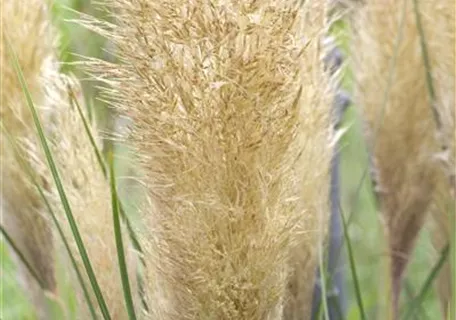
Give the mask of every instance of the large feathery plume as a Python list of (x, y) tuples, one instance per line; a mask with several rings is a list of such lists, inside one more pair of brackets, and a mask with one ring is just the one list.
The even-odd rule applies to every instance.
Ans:
[[(307, 1), (302, 5), (295, 1), (176, 1), (117, 0), (108, 3), (115, 12), (116, 26), (105, 24), (104, 30), (92, 21), (84, 22), (115, 41), (121, 63), (117, 65), (100, 62), (93, 62), (94, 73), (103, 75), (108, 87), (107, 94), (113, 104), (134, 121), (130, 137), (146, 172), (145, 180), (150, 196), (150, 206), (144, 209), (144, 218), (149, 230), (142, 235), (147, 265), (147, 285), (151, 319), (282, 319), (284, 304), (288, 314), (294, 314), (294, 308), (309, 310), (317, 252), (327, 218), (328, 173), (331, 154), (329, 145), (331, 128), (329, 92), (321, 61), (320, 38), (324, 34), (326, 12), (324, 1)], [(293, 290), (287, 290), (287, 282), (298, 280)]]
[[(420, 34), (413, 1), (373, 0), (366, 3), (355, 16), (355, 39), (353, 45), (354, 67), (356, 78), (356, 94), (357, 102), (362, 109), (367, 124), (376, 174), (377, 189), (381, 210), (384, 216), (391, 254), (391, 266), (393, 311), (397, 316), (402, 277), (414, 245), (418, 233), (422, 227), (426, 213), (432, 200), (436, 183), (437, 165), (436, 155), (439, 150), (439, 143), (436, 132), (437, 127), (433, 112), (434, 104), (442, 102), (445, 97), (439, 94), (432, 104), (427, 85), (426, 74), (427, 68), (423, 58)], [(442, 30), (440, 19), (449, 14), (449, 0), (437, 3), (430, 1), (420, 1), (420, 10), (422, 14), (422, 24), (425, 36), (428, 41), (429, 59), (432, 68), (439, 65), (440, 53), (439, 46), (445, 45), (434, 41)]]
[[(1, 98), (0, 120), (2, 124), (2, 131), (0, 135), (0, 155), (2, 182), (1, 191), (2, 224), (7, 232), (13, 237), (17, 247), (40, 276), (45, 290), (54, 291), (55, 283), (53, 268), (53, 250), (51, 232), (47, 219), (41, 215), (42, 209), (42, 202), (34, 186), (29, 182), (29, 178), (24, 172), (17, 157), (25, 157), (24, 151), (17, 154), (8, 140), (7, 133), (20, 145), (26, 140), (37, 141), (22, 89), (17, 76), (7, 45), (8, 38), (11, 43), (12, 48), (17, 54), (18, 60), (29, 87), (30, 93), (37, 105), (46, 107), (45, 84), (47, 80), (47, 70), (55, 68), (52, 62), (54, 46), (53, 41), (53, 34), (50, 28), (47, 9), (44, 0), (33, 0), (25, 2), (12, 0), (5, 0), (0, 3), (2, 12), (0, 53), (1, 65)], [(44, 302), (42, 292), (29, 274), (23, 269), (21, 273), (21, 281), (27, 285), (27, 291), (38, 308), (41, 317), (45, 317), (43, 307)], [(41, 177), (36, 177), (44, 186), (45, 179)]]

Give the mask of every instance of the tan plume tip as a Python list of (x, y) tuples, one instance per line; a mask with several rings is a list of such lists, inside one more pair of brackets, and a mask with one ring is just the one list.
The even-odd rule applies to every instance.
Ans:
[[(91, 64), (92, 72), (104, 75), (109, 88), (106, 93), (111, 102), (134, 121), (130, 139), (136, 148), (146, 172), (145, 180), (151, 199), (150, 207), (144, 208), (144, 220), (149, 230), (142, 237), (146, 247), (145, 257), (149, 266), (147, 286), (152, 319), (281, 319), (284, 306), (292, 297), (286, 286), (296, 268), (303, 274), (313, 274), (315, 267), (314, 253), (318, 246), (320, 232), (326, 222), (331, 129), (330, 118), (329, 87), (321, 64), (320, 39), (324, 32), (326, 3), (319, 1), (310, 1), (301, 6), (295, 1), (186, 1), (168, 0), (160, 1), (109, 1), (117, 16), (116, 25), (104, 25), (88, 20), (82, 23), (104, 34), (116, 43), (122, 64), (116, 65), (96, 61)], [(295, 251), (310, 258), (305, 264), (297, 266)], [(314, 285), (310, 282), (303, 287), (307, 292)]]
[[(2, 223), (7, 231), (14, 239), (16, 245), (42, 278), (45, 290), (54, 290), (55, 284), (53, 269), (53, 248), (50, 228), (47, 218), (41, 215), (42, 211), (42, 202), (35, 189), (20, 164), (19, 157), (26, 161), (24, 146), (30, 143), (37, 145), (35, 133), (28, 108), (24, 96), (6, 41), (10, 40), (12, 48), (16, 54), (31, 95), (37, 106), (45, 109), (47, 103), (44, 86), (46, 69), (57, 67), (52, 63), (53, 55), (53, 33), (49, 24), (47, 8), (43, 1), (33, 0), (25, 2), (12, 0), (5, 0), (0, 3), (2, 15), (1, 27), (1, 41), (0, 45), (1, 73), (0, 119), (2, 126), (2, 130), (0, 134), (0, 153), (1, 173), (3, 180), (0, 197), (0, 205), (2, 209)], [(33, 279), (23, 268), (20, 273), (20, 277), (37, 309), (40, 318), (46, 318), (46, 313), (42, 293)], [(15, 140), (15, 144), (19, 146), (19, 153), (15, 152), (13, 146), (7, 137), (7, 134)], [(37, 175), (37, 179), (45, 185), (45, 181)]]
[[(435, 156), (440, 148), (436, 132), (437, 127), (432, 110), (426, 77), (426, 69), (423, 58), (413, 1), (374, 0), (366, 3), (355, 18), (353, 51), (356, 80), (356, 96), (358, 105), (362, 108), (366, 122), (377, 174), (379, 200), (386, 222), (392, 257), (392, 276), (395, 306), (397, 312), (401, 279), (417, 235), (423, 224), (425, 215), (432, 200), (436, 179), (437, 161)], [(445, 44), (434, 41), (442, 30), (440, 20), (448, 14), (449, 1), (442, 1), (437, 4), (430, 1), (420, 1), (420, 9), (424, 32), (427, 41), (431, 68), (434, 77), (438, 75), (440, 62), (440, 47)], [(444, 98), (439, 95), (437, 99)]]

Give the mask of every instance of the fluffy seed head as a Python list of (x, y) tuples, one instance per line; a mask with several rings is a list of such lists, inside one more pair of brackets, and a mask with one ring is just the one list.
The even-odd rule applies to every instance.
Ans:
[[(285, 287), (295, 271), (306, 275), (313, 274), (315, 267), (314, 253), (318, 244), (318, 232), (326, 220), (328, 183), (330, 124), (330, 107), (327, 81), (322, 71), (320, 41), (325, 25), (325, 5), (318, 1), (309, 1), (301, 6), (295, 1), (190, 1), (168, 0), (157, 2), (141, 0), (117, 0), (109, 3), (116, 13), (116, 26), (106, 24), (103, 31), (92, 21), (85, 21), (87, 25), (105, 34), (116, 43), (121, 63), (117, 66), (99, 62), (92, 63), (93, 72), (104, 75), (109, 88), (106, 92), (112, 103), (135, 122), (130, 137), (146, 171), (145, 180), (151, 200), (150, 205), (143, 210), (148, 232), (142, 235), (146, 248), (145, 256), (148, 264), (147, 284), (152, 319), (281, 319), (283, 308), (297, 293)], [(295, 252), (309, 259), (302, 263), (293, 256)], [(310, 280), (306, 286), (298, 285), (306, 292), (314, 286)], [(311, 304), (308, 297), (303, 303)]]

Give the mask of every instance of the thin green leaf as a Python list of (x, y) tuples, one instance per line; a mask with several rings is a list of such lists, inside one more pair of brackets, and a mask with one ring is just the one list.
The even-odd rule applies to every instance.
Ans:
[[(406, 1), (404, 1), (403, 7), (399, 24), (398, 33), (396, 39), (392, 58), (390, 62), (388, 78), (381, 107), (379, 111), (378, 122), (374, 129), (373, 139), (371, 147), (374, 151), (378, 137), (381, 131), (388, 98), (392, 87), (394, 71), (396, 67), (399, 50), (399, 46), (403, 39), (403, 33), (406, 9)], [(354, 208), (350, 212), (348, 224), (342, 212), (342, 207), (340, 207), (341, 217), (343, 225), (344, 238), (347, 243), (347, 250), (350, 264), (350, 268), (353, 279), (356, 298), (361, 317), (363, 320), (367, 319), (364, 308), (359, 283), (357, 276), (355, 260), (354, 257), (352, 247), (348, 233), (348, 225), (351, 224)], [(369, 175), (369, 165), (364, 170), (355, 192), (355, 206), (359, 202), (362, 186)]]
[[(417, 0), (413, 0), (415, 17), (420, 40), (420, 44), (424, 67), (425, 67), (426, 83), (427, 89), (429, 94), (430, 106), (436, 125), (437, 129), (440, 129), (442, 125), (440, 116), (438, 112), (436, 103), (437, 103), (436, 91), (435, 88), (432, 75), (432, 69), (429, 57), (428, 47), (421, 18), (421, 12), (419, 8), (419, 3)], [(451, 284), (453, 295), (456, 288), (456, 278), (455, 267), (456, 263), (454, 255), (454, 238), (455, 236), (453, 231), (450, 241), (451, 245), (451, 252), (453, 257), (452, 262), (452, 284)], [(456, 314), (455, 305), (455, 301), (450, 301), (448, 306), (450, 318), (454, 318)], [(454, 221), (450, 221), (451, 225), (454, 226)], [(452, 219), (454, 219), (454, 215), (452, 215)]]
[[(90, 129), (89, 122), (86, 118), (83, 112), (78, 100), (75, 96), (73, 90), (68, 86), (68, 91), (71, 105), (75, 105), (82, 120), (86, 133), (93, 148), (98, 162), (103, 174), (106, 179), (107, 177), (107, 171), (105, 162), (101, 152), (96, 143), (93, 135)], [(120, 198), (118, 198), (118, 203), (121, 217), (126, 226), (129, 237), (132, 243), (133, 247), (139, 254), (140, 260), (143, 266), (145, 267), (146, 263), (142, 255), (143, 251), (138, 239), (131, 224), (130, 220), (126, 214), (124, 209)], [(141, 296), (143, 306), (146, 311), (148, 310), (148, 306), (145, 298), (143, 282), (141, 276), (138, 271), (137, 276), (138, 285)]]
[[(404, 1), (404, 4), (402, 12), (399, 26), (398, 33), (395, 44), (394, 49), (393, 55), (390, 62), (387, 84), (385, 90), (381, 107), (377, 118), (378, 120), (376, 127), (374, 129), (373, 140), (370, 148), (374, 151), (376, 146), (378, 137), (381, 131), (382, 126), (386, 108), (389, 96), (393, 83), (393, 77), (397, 62), (397, 58), (399, 51), (399, 46), (403, 39), (403, 32), (405, 20), (406, 6), (407, 1)], [(359, 203), (358, 202), (362, 186), (364, 182), (368, 175), (369, 169), (368, 165), (363, 172), (362, 176), (356, 189), (355, 198), (355, 204)], [(351, 221), (352, 214), (350, 214), (348, 224), (349, 225)]]
[(113, 159), (110, 162), (110, 181), (111, 193), (112, 205), (114, 228), (118, 259), (123, 291), (125, 300), (126, 306), (130, 320), (136, 320), (136, 318), (132, 296), (129, 282), (128, 271), (126, 262), (122, 237), (122, 233), (120, 221), (119, 202), (117, 194), (116, 186), (116, 182), (114, 170)]
[[(402, 11), (401, 19), (399, 23), (399, 28), (398, 33), (394, 47), (393, 57), (391, 59), (391, 63), (389, 67), (388, 77), (385, 90), (383, 97), (382, 105), (379, 111), (378, 118), (377, 116), (378, 121), (375, 126), (372, 144), (371, 148), (374, 150), (377, 144), (377, 140), (380, 133), (385, 115), (386, 106), (388, 102), (388, 98), (393, 84), (393, 77), (397, 62), (397, 57), (399, 53), (399, 45), (401, 44), (403, 37), (403, 32), (405, 20), (406, 6), (407, 1), (404, 1), (404, 5)], [(358, 199), (361, 192), (361, 188), (365, 180), (368, 175), (369, 170), (369, 166), (367, 166), (364, 171), (360, 181), (356, 190), (356, 199)]]
[(10, 245), (13, 250), (17, 255), (26, 268), (32, 276), (37, 282), (42, 290), (46, 290), (45, 288), (46, 286), (42, 278), (40, 277), (35, 269), (29, 262), (15, 243), (13, 239), (8, 233), (4, 227), (0, 224), (0, 231), (3, 235), (6, 240)]
[(83, 123), (86, 133), (94, 150), (97, 160), (105, 178), (107, 178), (107, 170), (105, 165), (103, 159), (101, 152), (97, 146), (93, 135), (90, 129), (90, 127), (84, 115), (81, 107), (79, 103), (77, 98), (75, 96), (73, 91), (69, 85), (68, 87), (68, 91), (71, 105), (76, 107)]
[[(13, 250), (32, 276), (38, 283), (41, 289), (45, 290), (44, 280), (40, 277), (35, 269), (18, 247), (15, 243), (13, 239), (8, 233), (4, 227), (0, 223), (0, 231), (4, 236), (7, 241), (10, 245)], [(15, 152), (17, 155), (17, 151), (13, 143), (12, 137), (8, 133), (4, 127), (2, 121), (0, 123), (1, 128), (9, 143), (12, 145)], [(21, 158), (17, 157), (19, 159)]]
[[(30, 180), (36, 188), (40, 195), (47, 209), (48, 210), (61, 238), (76, 273), (76, 275), (83, 291), (84, 296), (87, 303), (93, 320), (98, 319), (93, 305), (88, 292), (87, 287), (83, 278), (67, 240), (65, 236), (58, 220), (41, 186), (37, 181), (29, 165), (22, 158), (19, 153), (19, 151), (15, 142), (7, 131), (4, 127), (2, 123), (0, 123), (2, 130), (7, 138), (13, 149), (20, 165), (29, 177)], [(3, 233), (3, 227), (2, 230)]]
[[(105, 178), (107, 178), (107, 171), (105, 162), (101, 152), (96, 143), (88, 122), (77, 99), (74, 94), (70, 87), (68, 89), (70, 100), (71, 105), (75, 105), (82, 120), (85, 129), (95, 153), (97, 160)], [(137, 251), (141, 253), (143, 252), (138, 239), (133, 229), (130, 221), (124, 210), (120, 199), (119, 199), (120, 214), (126, 225), (129, 236), (131, 239), (133, 246)], [(144, 264), (145, 266), (145, 261), (141, 260)]]
[(37, 130), (39, 137), (42, 146), (57, 189), (66, 215), (76, 242), (79, 252), (87, 273), (99, 305), (104, 318), (105, 320), (111, 319), (107, 306), (97, 281), (80, 233), (75, 220), (56, 166), (49, 146), (46, 138), (36, 109), (26, 83), (16, 55), (12, 48), (8, 38), (7, 39), (7, 43), (19, 81), (26, 99), (29, 108), (32, 114), (33, 121)]
[(426, 79), (426, 83), (429, 94), (431, 108), (435, 122), (436, 122), (437, 128), (441, 128), (441, 122), (439, 114), (436, 108), (436, 95), (433, 81), (432, 76), (432, 71), (427, 48), (427, 44), (424, 33), (418, 2), (417, 0), (413, 0), (418, 33), (419, 33), (420, 43), (422, 53), (423, 61), (425, 67)]
[(364, 307), (359, 283), (356, 270), (356, 265), (353, 251), (352, 246), (348, 232), (347, 224), (343, 213), (343, 209), (340, 207), (340, 213), (343, 229), (344, 237), (346, 242), (346, 246), (350, 264), (350, 268), (353, 280), (356, 299), (357, 301), (358, 307), (362, 320), (367, 320), (367, 316), (366, 316)]
[(430, 272), (417, 296), (411, 303), (406, 306), (408, 306), (404, 312), (404, 319), (414, 319), (413, 317), (416, 311), (419, 310), (419, 306), (423, 303), (434, 281), (444, 264), (449, 254), (450, 247), (448, 243), (442, 251), (439, 259)]
[(322, 246), (320, 246), (319, 251), (319, 265), (320, 277), (321, 297), (322, 305), (324, 317), (325, 320), (330, 320), (328, 308), (327, 298), (326, 285), (327, 285), (325, 271), (326, 267), (325, 269), (323, 258), (323, 250)]
[[(408, 304), (412, 303), (416, 296), (414, 292), (412, 284), (410, 280), (409, 279), (405, 279), (404, 288), (405, 286), (405, 292), (407, 296), (407, 304)], [(423, 319), (426, 320), (430, 319), (428, 315), (427, 314), (426, 310), (422, 305), (418, 305), (418, 314), (416, 314), (416, 316), (415, 320), (419, 320)]]

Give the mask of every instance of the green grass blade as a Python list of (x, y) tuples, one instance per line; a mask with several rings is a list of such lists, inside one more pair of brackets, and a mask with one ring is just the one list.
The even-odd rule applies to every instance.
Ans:
[[(58, 220), (41, 186), (37, 181), (32, 172), (32, 170), (28, 164), (24, 162), (20, 155), (16, 144), (8, 132), (7, 132), (2, 123), (0, 123), (2, 130), (7, 138), (13, 149), (20, 165), (29, 177), (30, 180), (33, 184), (39, 193), (46, 207), (49, 212), (54, 223), (57, 229), (63, 243), (68, 254), (73, 267), (76, 273), (77, 278), (80, 284), (83, 291), (84, 297), (87, 303), (93, 320), (98, 320), (93, 304), (90, 298), (88, 290), (83, 278), (70, 247), (68, 242), (65, 236)], [(2, 227), (2, 232), (4, 231)]]
[(75, 220), (62, 183), (56, 166), (49, 146), (46, 138), (36, 109), (26, 83), (16, 55), (8, 39), (7, 38), (7, 43), (19, 81), (26, 99), (28, 106), (32, 115), (33, 121), (37, 130), (39, 137), (42, 146), (57, 189), (72, 232), (92, 287), (105, 320), (110, 320), (111, 318), (105, 301), (96, 278), (81, 236)]
[(103, 157), (100, 150), (98, 148), (93, 135), (91, 132), (90, 127), (87, 120), (84, 115), (81, 107), (79, 103), (77, 98), (75, 96), (73, 91), (69, 85), (68, 88), (67, 88), (70, 100), (70, 105), (75, 106), (78, 111), (79, 116), (80, 116), (83, 123), (84, 128), (92, 146), (94, 150), (97, 160), (105, 178), (107, 177), (107, 170), (103, 160)]
[[(35, 269), (18, 247), (15, 243), (14, 239), (10, 236), (5, 228), (0, 223), (0, 232), (2, 233), (6, 240), (10, 245), (13, 250), (17, 255), (20, 260), (24, 265), (28, 271), (37, 282), (42, 290), (45, 290), (45, 285), (43, 279), (40, 277)], [(4, 127), (2, 122), (0, 122), (0, 126), (2, 130), (1, 130), (6, 137), (8, 141), (13, 147), (13, 151), (17, 154), (17, 149), (13, 144), (13, 140)], [(17, 157), (19, 159), (21, 158)]]
[[(107, 171), (105, 162), (101, 152), (96, 143), (88, 122), (77, 99), (74, 94), (70, 87), (68, 89), (70, 100), (71, 105), (75, 105), (82, 120), (87, 135), (93, 148), (96, 155), (97, 160), (105, 178), (107, 178)], [(129, 236), (131, 239), (133, 246), (138, 252), (143, 253), (142, 249), (138, 239), (134, 231), (130, 221), (127, 216), (124, 210), (120, 199), (118, 199), (119, 202), (120, 214), (126, 225)], [(141, 259), (145, 266), (145, 261)]]
[[(393, 56), (391, 57), (388, 76), (380, 110), (378, 110), (378, 121), (373, 130), (373, 140), (371, 144), (371, 150), (375, 150), (379, 136), (381, 132), (384, 117), (389, 95), (393, 84), (394, 72), (397, 62), (397, 58), (399, 54), (399, 47), (403, 39), (403, 32), (405, 21), (407, 1), (403, 1), (403, 6), (399, 23), (398, 30), (393, 50)], [(357, 276), (356, 267), (352, 246), (348, 234), (348, 226), (351, 222), (353, 215), (353, 209), (350, 211), (348, 224), (340, 207), (343, 227), (343, 231), (346, 243), (350, 266), (354, 284), (355, 294), (360, 314), (363, 320), (367, 319), (364, 309), (359, 283)], [(369, 175), (369, 163), (364, 170), (361, 178), (355, 192), (355, 207), (359, 201), (360, 196), (363, 183)]]
[[(83, 291), (83, 294), (89, 308), (90, 313), (93, 320), (98, 319), (91, 299), (86, 285), (78, 266), (77, 265), (76, 260), (72, 252), (68, 242), (65, 237), (62, 229), (50, 205), (45, 199), (46, 205), (57, 228), (59, 235), (61, 238), (66, 250), (68, 254), (72, 265), (76, 273), (77, 278), (80, 284)], [(46, 199), (44, 194), (40, 186), (36, 182), (35, 184), (38, 189), (40, 193), (42, 198)]]
[[(399, 24), (398, 33), (395, 43), (394, 48), (393, 55), (390, 62), (387, 82), (380, 110), (377, 119), (379, 119), (374, 129), (373, 140), (370, 148), (374, 151), (377, 144), (377, 140), (382, 128), (383, 121), (388, 100), (389, 95), (393, 84), (393, 77), (397, 62), (397, 58), (399, 53), (399, 46), (403, 39), (403, 31), (405, 22), (406, 10), (406, 5), (407, 1), (403, 0), (404, 3)], [(369, 175), (369, 164), (364, 170), (362, 176), (356, 189), (355, 196), (355, 207), (359, 200), (362, 186), (364, 182)], [(351, 211), (347, 225), (350, 225), (353, 214)]]
[(419, 34), (421, 50), (424, 64), (425, 68), (426, 78), (426, 83), (429, 95), (430, 100), (430, 104), (434, 119), (438, 128), (441, 129), (441, 122), (439, 114), (436, 108), (436, 95), (433, 81), (432, 77), (432, 73), (427, 46), (427, 44), (424, 33), (418, 2), (417, 0), (413, 0), (414, 6), (414, 11), (416, 19), (417, 29)]
[(119, 267), (121, 278), (123, 291), (127, 310), (128, 314), (130, 320), (136, 320), (136, 318), (133, 301), (130, 288), (128, 272), (127, 266), (125, 258), (124, 247), (122, 237), (122, 233), (120, 221), (120, 217), (119, 202), (117, 194), (116, 186), (116, 182), (113, 161), (111, 156), (110, 167), (110, 181), (111, 193), (112, 205), (114, 228), (115, 237), (117, 250)]
[(21, 251), (16, 245), (13, 239), (8, 233), (4, 227), (0, 223), (0, 231), (3, 235), (6, 240), (10, 245), (13, 250), (17, 255), (20, 260), (24, 265), (28, 271), (37, 282), (42, 290), (46, 290), (45, 288), (46, 286), (44, 282), (35, 269), (29, 262), (22, 252)]
[[(409, 279), (405, 279), (404, 285), (406, 296), (407, 294), (407, 304), (408, 304), (412, 303), (416, 296), (414, 292), (412, 284), (410, 280)], [(421, 305), (419, 305), (417, 311), (418, 312), (416, 315), (415, 320), (428, 320), (430, 319), (425, 308)]]
[(367, 320), (367, 318), (364, 307), (362, 297), (361, 291), (357, 275), (356, 266), (354, 255), (351, 242), (348, 233), (347, 223), (344, 216), (342, 207), (340, 207), (340, 212), (343, 229), (344, 236), (348, 255), (350, 267), (354, 285), (355, 294), (360, 314), (362, 320)]
[[(93, 135), (90, 129), (89, 122), (86, 118), (78, 101), (70, 87), (68, 87), (68, 91), (70, 99), (70, 104), (75, 105), (82, 120), (87, 135), (96, 155), (97, 160), (105, 178), (107, 178), (107, 171), (105, 162), (101, 152), (96, 143)], [(130, 220), (126, 214), (122, 204), (121, 199), (117, 198), (121, 217), (126, 226), (129, 237), (132, 243), (133, 247), (139, 254), (141, 264), (145, 267), (146, 263), (142, 255), (143, 251), (135, 232), (131, 224)], [(138, 285), (141, 296), (143, 308), (147, 311), (148, 307), (147, 303), (145, 299), (145, 294), (143, 294), (144, 288), (142, 279), (140, 274), (138, 272), (137, 277)]]
[[(426, 84), (429, 95), (430, 105), (431, 109), (437, 129), (441, 129), (442, 125), (442, 121), (437, 109), (437, 98), (434, 84), (432, 76), (432, 71), (426, 39), (421, 18), (421, 12), (419, 8), (419, 3), (417, 0), (413, 0), (415, 17), (420, 40), (420, 44), (424, 67), (425, 67)], [(453, 293), (453, 299), (449, 302), (448, 313), (450, 318), (454, 318), (456, 314), (454, 297), (454, 293), (456, 289), (456, 276), (455, 269), (456, 262), (454, 258), (454, 232), (453, 232), (450, 240), (451, 248), (450, 256), (452, 256), (452, 283), (450, 286)], [(452, 219), (450, 219), (450, 224), (455, 227), (454, 215), (452, 215)], [(446, 147), (444, 144), (442, 147)]]
[(325, 271), (325, 267), (323, 259), (323, 248), (319, 248), (319, 262), (320, 280), (321, 292), (322, 306), (324, 318), (326, 320), (330, 320), (328, 308), (327, 298), (326, 285), (327, 285)]
[(413, 317), (415, 313), (419, 308), (418, 308), (426, 298), (429, 291), (434, 281), (444, 264), (449, 254), (450, 247), (448, 243), (442, 251), (439, 259), (430, 272), (416, 298), (410, 303), (404, 312), (404, 316), (403, 319), (414, 319)]

